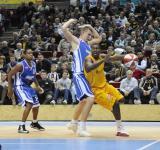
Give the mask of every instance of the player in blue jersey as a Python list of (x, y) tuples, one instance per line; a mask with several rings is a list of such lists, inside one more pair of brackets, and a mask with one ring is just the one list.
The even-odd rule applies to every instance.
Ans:
[[(77, 19), (71, 19), (69, 20), (63, 24), (62, 29), (65, 38), (71, 43), (73, 55), (73, 62), (72, 66), (73, 76), (73, 80), (75, 87), (77, 100), (79, 100), (79, 104), (78, 104), (74, 113), (73, 118), (69, 124), (67, 125), (69, 129), (73, 130), (79, 136), (90, 136), (90, 133), (87, 132), (86, 127), (86, 121), (89, 113), (94, 102), (94, 96), (88, 83), (84, 75), (84, 63), (86, 56), (90, 55), (91, 50), (90, 45), (100, 43), (101, 39), (101, 38), (97, 32), (92, 26), (87, 24), (82, 26), (80, 26), (80, 37), (78, 38), (73, 35), (68, 29), (71, 24), (73, 24), (77, 23)], [(78, 120), (81, 115), (79, 126), (78, 128)]]
[[(36, 65), (34, 61), (33, 60), (33, 53), (31, 49), (27, 49), (23, 51), (24, 60), (17, 64), (8, 74), (8, 97), (11, 97), (13, 94), (13, 89), (18, 98), (19, 103), (25, 108), (23, 113), (22, 120), (21, 124), (19, 125), (18, 132), (21, 133), (29, 133), (29, 132), (25, 127), (25, 123), (29, 114), (32, 108), (33, 118), (33, 120), (30, 126), (33, 128), (40, 130), (46, 130), (38, 123), (37, 118), (40, 104), (36, 93), (37, 90), (40, 93), (43, 93), (43, 90), (39, 85), (36, 78)], [(36, 89), (36, 90), (35, 89), (32, 88), (31, 85), (34, 82), (36, 86)], [(14, 86), (12, 86), (12, 76), (14, 76)]]

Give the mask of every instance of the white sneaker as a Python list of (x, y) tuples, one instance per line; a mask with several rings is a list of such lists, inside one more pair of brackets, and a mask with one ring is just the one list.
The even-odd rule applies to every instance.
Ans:
[(150, 100), (149, 103), (150, 104), (152, 105), (155, 104), (154, 100)]
[(55, 100), (52, 100), (50, 103), (50, 104), (55, 105), (56, 104)]
[(75, 123), (69, 122), (67, 125), (68, 130), (72, 130), (75, 134), (77, 131), (78, 127), (78, 123)]
[(90, 133), (84, 130), (78, 130), (77, 133), (78, 136), (83, 137), (90, 137), (92, 135)]
[(140, 100), (134, 100), (134, 104), (138, 105), (142, 103), (141, 102)]
[(129, 135), (127, 132), (124, 128), (124, 126), (120, 126), (117, 130), (116, 136), (128, 137)]
[(67, 104), (67, 100), (63, 100), (62, 104), (63, 102), (63, 104)]

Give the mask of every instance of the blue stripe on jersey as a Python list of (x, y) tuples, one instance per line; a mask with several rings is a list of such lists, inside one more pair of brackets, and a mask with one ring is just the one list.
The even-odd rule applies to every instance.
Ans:
[(88, 82), (85, 77), (84, 74), (74, 74), (73, 76), (73, 80), (75, 87), (77, 100), (81, 100), (81, 98), (85, 95), (89, 97), (94, 97), (94, 96), (88, 83)]
[(91, 50), (90, 46), (84, 41), (82, 40), (81, 39), (78, 47), (78, 49), (74, 50), (73, 53), (73, 60), (72, 69), (73, 73), (83, 73), (84, 63), (86, 56), (88, 56), (90, 54)]

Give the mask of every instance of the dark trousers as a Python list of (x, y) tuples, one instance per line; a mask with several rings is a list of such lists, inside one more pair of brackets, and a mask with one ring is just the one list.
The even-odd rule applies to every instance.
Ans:
[(69, 97), (70, 91), (69, 89), (59, 90), (61, 89), (55, 89), (54, 98), (54, 99), (56, 102), (59, 96), (63, 96), (63, 100), (67, 100), (67, 102)]
[(124, 97), (124, 104), (133, 104), (134, 98), (134, 90), (132, 90), (129, 94), (128, 96), (125, 96), (124, 92), (120, 91), (121, 93)]
[(149, 95), (145, 96), (144, 97), (142, 89), (138, 87), (136, 88), (135, 89), (135, 97), (133, 98), (141, 100), (142, 104), (148, 104), (149, 102), (149, 100), (154, 100), (156, 103), (156, 96), (158, 91), (158, 87), (154, 86), (156, 87), (153, 87)]

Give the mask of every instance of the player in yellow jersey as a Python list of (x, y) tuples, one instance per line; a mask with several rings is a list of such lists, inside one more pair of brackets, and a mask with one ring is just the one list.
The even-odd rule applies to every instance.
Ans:
[(93, 93), (95, 97), (95, 102), (100, 105), (109, 110), (112, 112), (116, 120), (117, 128), (117, 136), (129, 136), (127, 132), (124, 129), (123, 124), (122, 126), (121, 115), (120, 110), (119, 101), (122, 101), (124, 97), (123, 96), (119, 91), (107, 82), (104, 72), (104, 65), (106, 61), (113, 61), (118, 59), (122, 59), (122, 56), (113, 55), (115, 56), (106, 55), (102, 57), (99, 50), (99, 46), (95, 44), (91, 46), (92, 51), (91, 54), (86, 57), (84, 65), (84, 72), (85, 76), (89, 83), (91, 87)]

